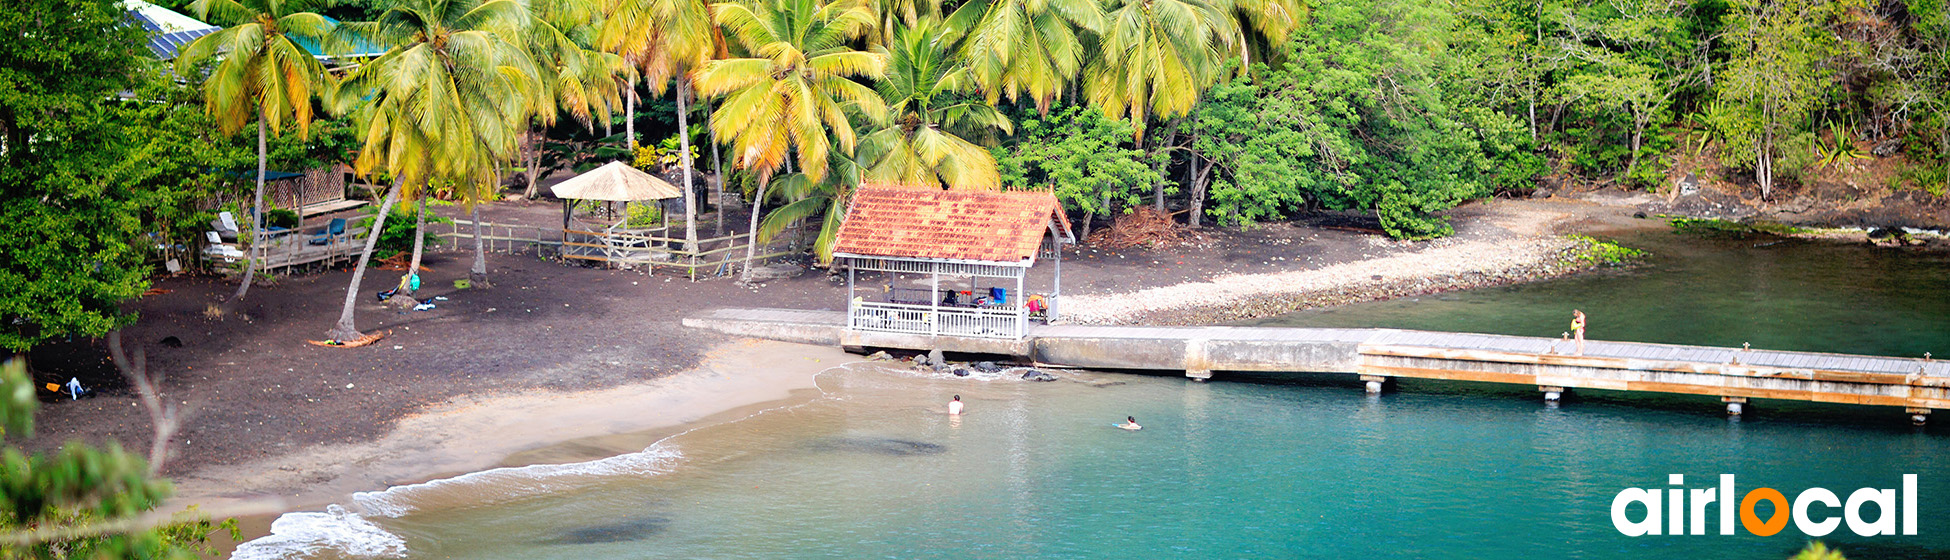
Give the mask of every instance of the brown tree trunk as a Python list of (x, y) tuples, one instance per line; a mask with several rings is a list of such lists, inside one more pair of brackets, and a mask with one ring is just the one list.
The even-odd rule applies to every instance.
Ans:
[(326, 332), (328, 339), (343, 341), (356, 339), (363, 335), (355, 328), (354, 317), (359, 288), (386, 219), (398, 197), (403, 183), (396, 178), (394, 184), (385, 197), (368, 231), (365, 246), (356, 265), (346, 293), (340, 317), (334, 327)]
[(250, 249), (246, 259), (246, 269), (241, 283), (232, 297), (232, 301), (241, 301), (246, 295), (254, 280), (255, 273), (264, 254), (263, 240), (264, 222), (264, 197), (265, 177), (267, 170), (267, 149), (266, 144), (267, 126), (261, 114), (259, 119), (257, 148), (258, 152), (258, 166), (256, 178), (255, 199), (251, 222), (252, 227)]
[(1194, 156), (1192, 163), (1194, 167), (1200, 168), (1193, 181), (1188, 219), (1188, 224), (1194, 227), (1202, 226), (1203, 203), (1207, 193), (1209, 175), (1214, 164), (1210, 163), (1200, 164), (1201, 158)]

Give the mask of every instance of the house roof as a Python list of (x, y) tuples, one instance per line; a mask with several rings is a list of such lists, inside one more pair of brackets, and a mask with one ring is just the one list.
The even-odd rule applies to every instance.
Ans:
[(1054, 221), (1065, 242), (1072, 242), (1067, 221), (1056, 198), (1050, 192), (943, 190), (938, 187), (866, 184), (857, 189), (835, 242), (835, 254), (846, 256), (982, 262), (1026, 266), (1034, 262), (1043, 237)]
[(171, 10), (138, 0), (124, 0), (122, 5), (144, 29), (149, 34), (147, 46), (159, 60), (173, 60), (181, 49), (201, 36), (220, 30), (219, 28)]

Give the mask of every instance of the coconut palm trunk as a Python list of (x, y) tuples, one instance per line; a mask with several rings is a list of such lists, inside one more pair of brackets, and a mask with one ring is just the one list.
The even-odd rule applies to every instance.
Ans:
[(750, 282), (752, 268), (758, 243), (756, 234), (761, 213), (762, 202), (765, 196), (771, 178), (769, 174), (762, 174), (759, 187), (750, 207), (751, 211), (750, 224), (747, 252), (740, 276), (740, 283), (746, 284)]
[(485, 257), (485, 252), (482, 242), (482, 227), (479, 212), (479, 204), (475, 204), (470, 211), (470, 218), (473, 223), (474, 259), (470, 272), (470, 281), (474, 287), (483, 288), (488, 286), (487, 277), (488, 272)]
[[(626, 93), (626, 117), (625, 121), (626, 137), (626, 148), (633, 151), (637, 145), (636, 139), (637, 139), (634, 127), (635, 115), (634, 110), (637, 103), (635, 85), (632, 83)], [(629, 156), (634, 159), (634, 152)]]
[(256, 270), (263, 256), (264, 206), (264, 197), (265, 177), (267, 170), (267, 124), (261, 116), (258, 120), (258, 165), (252, 218), (251, 223), (252, 228), (250, 250), (246, 263), (246, 268), (242, 281), (231, 299), (234, 301), (242, 301), (254, 280)]
[(401, 289), (399, 293), (411, 295), (416, 292), (415, 284), (412, 280), (417, 274), (422, 262), (424, 239), (424, 222), (426, 198), (423, 194), (416, 203), (413, 254), (406, 274), (401, 281)]
[(364, 248), (356, 265), (346, 293), (341, 313), (337, 324), (325, 334), (329, 339), (343, 341), (357, 339), (363, 335), (355, 328), (355, 308), (362, 280), (387, 217), (398, 197), (403, 184), (396, 178), (394, 184), (388, 192), (368, 231)]
[[(710, 146), (712, 151), (715, 182), (714, 201), (716, 205), (715, 217), (716, 223), (716, 229), (714, 235), (721, 237), (724, 233), (724, 219), (726, 203), (725, 194), (725, 182), (722, 168), (721, 155), (721, 149), (715, 129), (707, 126), (710, 130)], [(706, 112), (710, 111), (707, 101)], [(1946, 146), (1950, 146), (1950, 141), (1946, 141)]]
[(683, 78), (679, 78), (675, 95), (679, 128), (680, 150), (684, 198), (685, 228), (685, 251), (695, 253), (698, 247), (695, 215), (697, 207), (693, 182), (693, 163), (688, 131), (687, 99), (690, 87)]

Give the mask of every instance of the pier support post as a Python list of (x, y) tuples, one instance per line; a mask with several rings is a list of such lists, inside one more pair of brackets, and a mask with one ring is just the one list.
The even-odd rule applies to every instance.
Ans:
[(1386, 376), (1374, 375), (1361, 375), (1360, 379), (1364, 382), (1366, 394), (1374, 395), (1382, 393), (1390, 378)]
[(1543, 392), (1545, 401), (1549, 403), (1555, 403), (1560, 401), (1566, 389), (1560, 386), (1539, 386), (1539, 390)]
[(1212, 376), (1211, 364), (1207, 358), (1206, 339), (1200, 338), (1186, 339), (1183, 359), (1186, 376), (1198, 382), (1208, 381)]
[(1906, 408), (1906, 412), (1911, 415), (1912, 424), (1921, 425), (1926, 424), (1932, 409), (1926, 408)]
[(1741, 416), (1744, 412), (1744, 405), (1748, 402), (1748, 398), (1744, 397), (1737, 397), (1725, 396), (1721, 399), (1726, 405), (1726, 411), (1729, 416)]

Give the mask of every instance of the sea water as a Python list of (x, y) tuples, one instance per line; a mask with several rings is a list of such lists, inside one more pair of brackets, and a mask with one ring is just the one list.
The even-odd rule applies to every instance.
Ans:
[[(1904, 474), (1918, 475), (1918, 535), (1859, 537), (1844, 527), (1820, 539), (1858, 559), (1950, 556), (1950, 442), (1939, 427), (1911, 427), (1900, 410), (1758, 400), (1745, 418), (1728, 419), (1712, 398), (1587, 391), (1552, 407), (1532, 387), (1407, 380), (1376, 398), (1347, 375), (1224, 375), (1209, 384), (1168, 376), (1063, 371), (1059, 382), (1028, 382), (1012, 374), (959, 378), (869, 362), (823, 372), (816, 398), (672, 437), (643, 451), (597, 462), (498, 470), (362, 495), (340, 509), (286, 515), (286, 531), (240, 549), (238, 557), (618, 558), (1786, 558), (1810, 540), (1792, 525), (1776, 536), (1718, 535), (1716, 506), (1708, 507), (1707, 535), (1625, 537), (1611, 524), (1611, 502), (1625, 488), (1666, 489), (1669, 474), (1685, 475), (1684, 488), (1713, 488), (1722, 473), (1737, 476), (1737, 493), (1768, 486), (1788, 495), (1819, 486), (1844, 497), (1859, 487), (1898, 489)], [(1944, 318), (1950, 266), (1938, 258), (1799, 242), (1761, 247), (1746, 239), (1648, 240), (1658, 254), (1646, 267), (1530, 285), (1297, 314), (1280, 323), (1458, 329), (1549, 336), (1577, 305), (1591, 315), (1593, 337), (1866, 353), (1919, 354), (1948, 340)], [(968, 404), (967, 415), (948, 417), (944, 405), (955, 394)], [(1136, 432), (1114, 428), (1128, 415), (1145, 426)]]

